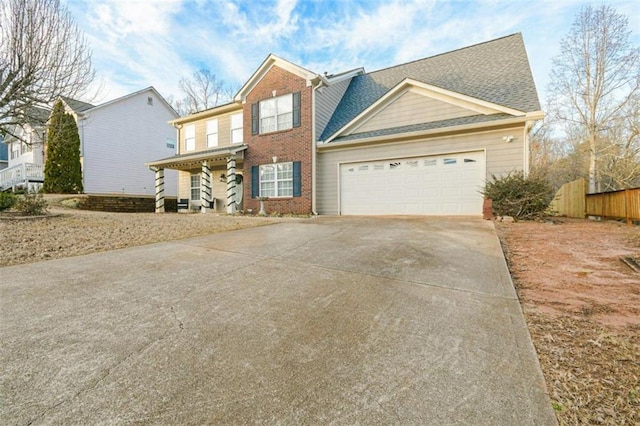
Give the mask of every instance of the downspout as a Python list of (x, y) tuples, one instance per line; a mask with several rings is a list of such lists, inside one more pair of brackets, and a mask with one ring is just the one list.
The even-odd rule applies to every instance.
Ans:
[(317, 184), (317, 163), (316, 130), (316, 88), (322, 84), (322, 82), (319, 78), (319, 82), (317, 86), (312, 86), (312, 104), (311, 119), (312, 141), (312, 156), (311, 160), (312, 164), (312, 204), (311, 208), (313, 217), (318, 215), (316, 210)]
[(527, 121), (525, 122), (523, 138), (524, 142), (524, 173), (525, 177), (529, 175), (530, 169), (530, 137), (529, 133), (535, 121)]

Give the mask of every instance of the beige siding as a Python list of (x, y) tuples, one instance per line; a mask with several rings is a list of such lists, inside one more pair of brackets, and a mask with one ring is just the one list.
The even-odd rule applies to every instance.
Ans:
[[(226, 188), (227, 186), (226, 181), (222, 182), (220, 180), (221, 173), (226, 175), (226, 167), (216, 167), (211, 170), (212, 188), (213, 196), (216, 200), (216, 212), (226, 212)], [(189, 171), (178, 171), (178, 177), (179, 181), (178, 188), (178, 199), (190, 199), (190, 176), (194, 173), (200, 173), (202, 169), (194, 169)], [(192, 204), (195, 208), (199, 205), (196, 201)], [(240, 170), (238, 174), (242, 174)], [(241, 164), (239, 168), (241, 170)]]
[(477, 112), (409, 91), (398, 98), (352, 133), (358, 133), (421, 123), (437, 121), (468, 116), (477, 115)]
[(182, 171), (178, 171), (178, 199), (190, 198), (190, 177), (192, 172)]
[[(218, 147), (222, 147), (231, 145), (231, 116), (242, 112), (241, 108), (239, 110), (211, 117), (204, 118), (191, 122), (183, 124), (181, 131), (180, 152), (185, 154), (185, 133), (184, 128), (189, 125), (194, 124), (195, 126), (195, 151), (189, 151), (194, 152), (210, 149), (207, 145), (207, 121), (218, 118)], [(247, 123), (243, 123), (243, 127), (247, 125)]]
[(522, 170), (524, 166), (524, 150), (522, 137), (518, 136), (511, 142), (507, 142), (502, 138), (509, 135), (522, 135), (522, 128), (512, 128), (505, 130), (498, 130), (471, 134), (424, 139), (408, 142), (392, 142), (364, 147), (353, 147), (318, 153), (318, 162), (317, 209), (319, 214), (339, 214), (338, 176), (340, 163), (380, 160), (391, 158), (444, 154), (451, 152), (486, 150), (486, 175), (489, 179), (491, 174), (500, 175), (513, 170)]

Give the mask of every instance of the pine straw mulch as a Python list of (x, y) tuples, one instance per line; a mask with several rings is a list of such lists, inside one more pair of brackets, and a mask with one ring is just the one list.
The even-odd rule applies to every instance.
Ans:
[(629, 268), (620, 261), (620, 256), (640, 257), (640, 229), (609, 222), (597, 222), (582, 220), (554, 219), (553, 224), (536, 222), (496, 223), (496, 228), (500, 237), (544, 375), (552, 404), (561, 425), (587, 424), (620, 425), (640, 425), (640, 288), (640, 275)]

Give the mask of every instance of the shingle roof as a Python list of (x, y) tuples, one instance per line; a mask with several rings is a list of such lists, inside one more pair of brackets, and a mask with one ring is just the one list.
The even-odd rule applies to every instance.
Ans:
[(504, 113), (498, 113), (486, 115), (483, 114), (443, 120), (437, 121), (414, 124), (392, 128), (388, 128), (353, 134), (336, 138), (331, 142), (338, 142), (389, 135), (401, 133), (406, 133), (429, 130), (472, 124), (482, 123), (512, 117), (508, 114)]
[(49, 109), (32, 106), (26, 109), (26, 114), (29, 123), (34, 126), (44, 126), (48, 120), (51, 112)]
[(81, 101), (66, 97), (62, 96), (61, 97), (63, 100), (68, 106), (70, 108), (75, 112), (78, 113), (83, 112), (94, 107), (92, 104)]
[(354, 77), (319, 140), (325, 140), (343, 127), (405, 78), (409, 78), (448, 90), (525, 112), (538, 111), (540, 106), (521, 33), (517, 33), (509, 36), (442, 54)]

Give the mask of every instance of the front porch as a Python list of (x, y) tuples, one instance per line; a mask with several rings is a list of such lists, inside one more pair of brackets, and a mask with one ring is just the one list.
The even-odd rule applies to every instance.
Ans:
[[(181, 206), (191, 210), (198, 209), (203, 213), (217, 211), (232, 214), (239, 210), (242, 200), (242, 175), (235, 172), (237, 168), (241, 168), (244, 160), (244, 155), (247, 145), (237, 145), (217, 148), (177, 155), (145, 164), (155, 173), (155, 213), (164, 213), (164, 169), (170, 169), (188, 173), (189, 178), (189, 190), (186, 198), (184, 185), (179, 185), (178, 201), (179, 211)], [(223, 186), (215, 185), (216, 182), (223, 182)], [(194, 186), (195, 182), (199, 183)]]

